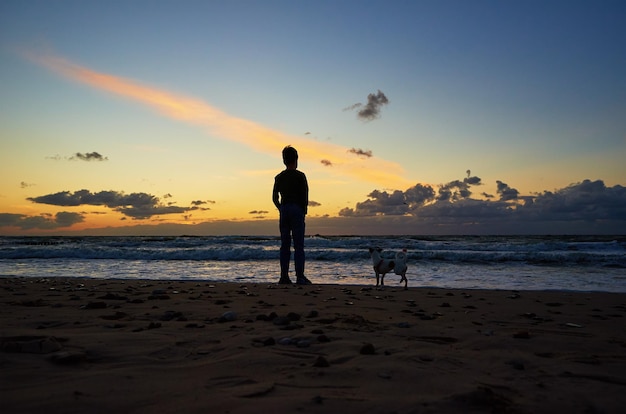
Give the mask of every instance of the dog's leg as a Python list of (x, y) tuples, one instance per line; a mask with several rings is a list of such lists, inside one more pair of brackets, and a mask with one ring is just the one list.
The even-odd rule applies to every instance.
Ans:
[(376, 276), (376, 287), (380, 286), (379, 285), (379, 274), (376, 270), (375, 272)]

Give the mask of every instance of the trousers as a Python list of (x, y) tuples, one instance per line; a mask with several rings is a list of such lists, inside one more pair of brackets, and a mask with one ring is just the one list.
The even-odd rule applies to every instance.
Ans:
[(303, 209), (298, 205), (294, 203), (288, 203), (281, 205), (280, 210), (279, 227), (281, 236), (280, 259), (280, 263), (281, 275), (288, 275), (291, 255), (291, 245), (293, 240), (294, 254), (294, 264), (297, 277), (304, 276), (305, 258), (304, 246), (305, 224), (305, 215)]

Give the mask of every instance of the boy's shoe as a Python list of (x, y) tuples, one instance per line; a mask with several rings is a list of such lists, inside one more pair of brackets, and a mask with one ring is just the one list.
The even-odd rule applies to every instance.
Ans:
[(302, 275), (303, 276), (298, 276), (296, 282), (297, 285), (312, 285), (312, 283), (309, 279)]
[(289, 277), (290, 276), (284, 275), (282, 275), (278, 283), (281, 284), (292, 284), (292, 282)]

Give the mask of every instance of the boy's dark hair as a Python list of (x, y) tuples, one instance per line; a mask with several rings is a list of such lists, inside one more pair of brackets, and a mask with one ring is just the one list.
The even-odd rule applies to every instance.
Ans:
[(285, 165), (289, 165), (295, 163), (298, 159), (298, 155), (297, 150), (289, 145), (283, 149), (282, 153), (283, 161)]

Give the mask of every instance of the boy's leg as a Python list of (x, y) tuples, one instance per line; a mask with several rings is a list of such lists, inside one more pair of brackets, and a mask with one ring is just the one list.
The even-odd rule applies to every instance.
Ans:
[(291, 238), (290, 225), (287, 212), (283, 211), (284, 205), (280, 212), (279, 227), (281, 236), (280, 259), (280, 265), (281, 277), (279, 283), (291, 283), (288, 273), (289, 273), (289, 265), (291, 253)]
[(298, 281), (296, 282), (309, 282), (304, 275), (305, 261), (304, 241), (305, 231), (305, 217), (300, 208), (294, 213), (294, 219), (292, 223), (292, 229), (294, 249), (294, 258), (295, 270)]

